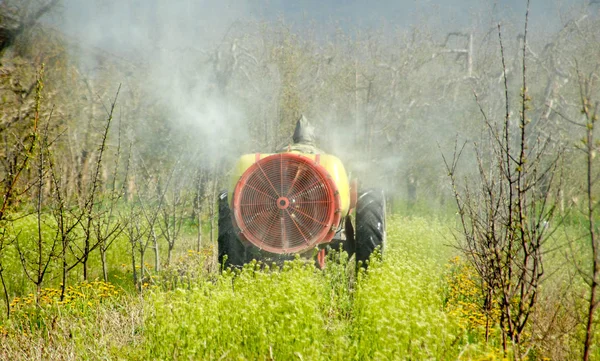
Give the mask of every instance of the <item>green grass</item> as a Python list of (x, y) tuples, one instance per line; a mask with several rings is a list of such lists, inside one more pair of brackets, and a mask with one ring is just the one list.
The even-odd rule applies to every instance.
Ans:
[(390, 246), (385, 255), (385, 262), (370, 269), (368, 276), (360, 280), (354, 302), (353, 337), (356, 343), (356, 354), (358, 358), (377, 359), (455, 359), (457, 355), (456, 347), (458, 335), (456, 325), (447, 317), (442, 308), (443, 298), (441, 275), (451, 253), (450, 249), (444, 246), (444, 234), (448, 234), (439, 224), (421, 219), (394, 219), (389, 226)]
[(148, 316), (144, 328), (147, 356), (154, 359), (170, 359), (175, 356), (187, 359), (302, 359), (307, 360), (330, 359), (336, 360), (355, 359), (418, 359), (455, 360), (465, 345), (457, 323), (443, 311), (443, 274), (447, 263), (454, 251), (444, 244), (451, 242), (445, 225), (420, 218), (413, 219), (394, 217), (389, 222), (387, 247), (384, 253), (384, 262), (372, 262), (368, 272), (353, 276), (353, 267), (330, 262), (325, 271), (318, 271), (313, 265), (299, 260), (288, 263), (282, 269), (260, 270), (258, 265), (249, 265), (239, 272), (227, 272), (215, 281), (200, 283), (190, 289), (181, 289), (169, 292), (155, 291), (148, 296), (145, 311)]
[[(173, 359), (216, 360), (500, 360), (498, 333), (485, 345), (475, 322), (470, 321), (474, 316), (473, 305), (455, 304), (449, 308), (449, 289), (460, 290), (470, 284), (451, 281), (464, 279), (453, 265), (457, 251), (452, 248), (451, 222), (417, 217), (412, 218), (393, 216), (388, 219), (388, 243), (383, 255), (383, 262), (371, 262), (368, 272), (356, 273), (352, 263), (329, 261), (324, 272), (315, 268), (313, 262), (298, 259), (287, 263), (281, 268), (252, 263), (242, 269), (219, 274), (212, 270), (205, 254), (190, 252), (176, 260), (173, 268), (156, 277), (156, 285), (148, 284), (141, 295), (126, 289), (110, 297), (102, 297), (104, 284), (98, 283), (99, 290), (78, 298), (75, 293), (72, 301), (63, 305), (50, 301), (42, 309), (23, 303), (10, 320), (0, 319), (0, 359), (86, 359), (169, 360)], [(536, 351), (535, 356), (541, 360), (543, 353)], [(119, 277), (129, 277), (124, 269)]]

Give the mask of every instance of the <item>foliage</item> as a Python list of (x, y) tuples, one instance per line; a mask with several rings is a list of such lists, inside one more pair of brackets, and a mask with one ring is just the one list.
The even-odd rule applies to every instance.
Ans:
[[(58, 289), (44, 289), (41, 295), (41, 307), (34, 306), (33, 293), (14, 301), (14, 316), (0, 323), (0, 356), (18, 360), (39, 357), (58, 359), (121, 359), (167, 359), (180, 358), (203, 359), (382, 359), (503, 360), (497, 312), (493, 314), (489, 342), (485, 342), (485, 315), (482, 311), (481, 281), (467, 263), (456, 257), (456, 251), (447, 245), (452, 238), (449, 232), (450, 223), (428, 219), (393, 216), (388, 221), (389, 238), (383, 262), (372, 261), (367, 271), (355, 272), (355, 266), (342, 255), (330, 254), (325, 271), (318, 270), (311, 261), (296, 259), (280, 266), (252, 263), (239, 270), (229, 270), (221, 274), (213, 265), (214, 249), (201, 252), (189, 251), (175, 258), (172, 265), (153, 277), (143, 288), (141, 297), (133, 290), (126, 291), (100, 280), (69, 287), (68, 298), (60, 302)], [(534, 316), (538, 324), (545, 317), (553, 317), (562, 322), (566, 314), (554, 317), (547, 313), (562, 304), (550, 297), (559, 284), (541, 292), (543, 308)], [(550, 347), (565, 347), (567, 343), (557, 344), (556, 339), (532, 352), (532, 359), (545, 359), (549, 354), (559, 355)], [(575, 342), (560, 354), (566, 359), (571, 359), (579, 345)], [(565, 338), (572, 333), (552, 332), (553, 337)], [(536, 344), (543, 341), (532, 334), (527, 341)], [(553, 328), (570, 327), (568, 322)]]
[[(323, 288), (315, 276), (316, 271), (314, 265), (296, 261), (284, 265), (282, 270), (260, 270), (261, 264), (249, 264), (240, 272), (227, 272), (215, 284), (209, 283), (201, 284), (189, 291), (177, 290), (166, 293), (155, 293), (150, 297), (149, 308), (150, 315), (145, 328), (149, 350), (149, 358), (167, 359), (172, 355), (177, 357), (207, 359), (224, 357), (253, 359), (272, 354), (274, 358), (288, 358), (297, 353), (310, 359), (319, 358), (323, 351), (319, 345), (328, 339), (323, 317), (321, 313)], [(184, 322), (173, 322), (184, 319), (188, 320)]]
[[(560, 148), (552, 153), (547, 152), (547, 147), (551, 142), (551, 137), (537, 132), (532, 128), (530, 110), (532, 101), (528, 88), (528, 34), (529, 4), (528, 0), (524, 26), (520, 97), (517, 108), (519, 114), (515, 119), (510, 101), (506, 61), (501, 24), (497, 25), (503, 78), (505, 112), (502, 118), (489, 117), (475, 94), (490, 141), (485, 147), (475, 141), (474, 150), (479, 176), (465, 183), (458, 181), (456, 169), (466, 144), (459, 149), (455, 147), (453, 158), (449, 161), (443, 156), (454, 193), (461, 225), (458, 243), (470, 264), (481, 279), (485, 313), (490, 317), (499, 306), (500, 315), (499, 320), (503, 341), (502, 346), (504, 353), (508, 353), (508, 341), (510, 339), (516, 359), (520, 360), (528, 355), (531, 350), (524, 341), (528, 334), (529, 319), (533, 313), (538, 299), (538, 289), (544, 274), (545, 268), (543, 255), (547, 242), (556, 228), (552, 226), (556, 212), (560, 185), (557, 186), (557, 172), (563, 152)], [(486, 342), (489, 335), (489, 324), (486, 323)]]
[(447, 285), (445, 300), (445, 310), (459, 321), (459, 325), (464, 332), (467, 333), (471, 343), (483, 342), (490, 337), (494, 340), (497, 336), (500, 311), (497, 302), (489, 311), (485, 304), (485, 287), (481, 284), (482, 280), (474, 268), (467, 262), (456, 256), (447, 265), (447, 270), (445, 276), (445, 281)]
[(61, 290), (56, 288), (45, 288), (38, 294), (36, 300), (36, 295), (32, 293), (23, 298), (15, 297), (10, 304), (15, 312), (30, 313), (35, 307), (47, 307), (55, 305), (76, 305), (77, 307), (86, 306), (91, 307), (104, 300), (113, 298), (117, 296), (121, 293), (114, 285), (101, 281), (93, 281), (79, 284), (76, 286), (67, 286), (67, 292), (61, 301)]
[[(477, 145), (479, 155), (471, 155), (473, 167), (457, 166), (467, 185), (482, 188), (477, 176), (486, 175), (491, 198), (513, 189), (526, 192), (562, 149), (566, 149), (565, 163), (550, 172), (565, 177), (549, 201), (564, 218), (556, 223), (538, 213), (546, 181), (526, 196), (533, 217), (495, 224), (508, 233), (531, 221), (535, 232), (572, 230), (570, 242), (555, 239), (537, 255), (544, 258), (544, 277), (535, 280), (537, 304), (527, 310), (532, 315), (519, 325), (531, 359), (573, 359), (587, 337), (592, 359), (600, 360), (595, 308), (589, 308), (587, 335), (583, 325), (584, 278), (599, 279), (587, 266), (594, 257), (579, 241), (584, 227), (595, 223), (575, 213), (598, 200), (598, 186), (583, 197), (582, 189), (586, 182), (579, 150), (586, 150), (590, 162), (597, 154), (562, 118), (579, 120), (583, 113), (594, 120), (591, 103), (580, 104), (577, 68), (597, 80), (599, 21), (587, 7), (559, 30), (524, 44), (523, 36), (506, 24), (504, 75), (500, 71), (499, 48), (487, 32), (474, 27), (446, 33), (422, 24), (411, 29), (349, 28), (340, 23), (325, 31), (317, 24), (297, 27), (284, 22), (236, 21), (216, 44), (163, 41), (161, 27), (151, 30), (160, 46), (132, 56), (77, 42), (36, 19), (55, 6), (56, 0), (6, 1), (0, 4), (0, 182), (4, 202), (0, 217), (0, 308), (13, 306), (13, 315), (0, 318), (0, 359), (171, 359), (177, 357), (228, 359), (501, 359), (498, 298), (489, 298), (484, 272), (455, 257), (448, 230), (453, 222), (433, 220), (455, 212), (439, 153), (451, 149), (452, 133)], [(368, 272), (356, 270), (345, 255), (331, 255), (326, 271), (317, 271), (309, 261), (296, 260), (281, 267), (256, 263), (219, 275), (214, 246), (217, 191), (227, 187), (229, 166), (241, 153), (270, 152), (286, 145), (298, 114), (306, 114), (321, 133), (321, 148), (342, 158), (351, 175), (365, 185), (385, 187), (391, 212), (424, 217), (389, 219), (389, 247), (382, 262), (373, 259)], [(514, 86), (524, 73), (520, 51), (527, 55), (530, 79), (521, 91), (505, 96), (501, 79)], [(491, 120), (503, 118), (517, 136), (498, 142), (501, 127), (481, 121), (480, 112)], [(489, 162), (500, 152), (512, 159), (506, 169), (487, 173)], [(524, 158), (508, 149), (525, 125), (532, 136), (520, 144)], [(521, 175), (535, 160), (537, 150), (544, 166), (530, 178)], [(517, 309), (525, 298), (512, 295), (504, 299), (503, 309)], [(508, 187), (494, 187), (504, 173), (512, 174)], [(509, 114), (502, 101), (523, 106)], [(536, 238), (519, 237), (525, 250)], [(572, 264), (565, 265), (564, 253), (570, 251)], [(94, 1), (108, 7), (121, 1)], [(589, 93), (586, 102), (599, 98)]]
[[(361, 271), (355, 276), (352, 267), (348, 267), (344, 256), (333, 255), (324, 271), (317, 270), (312, 263), (296, 260), (279, 267), (257, 263), (246, 265), (242, 270), (228, 271), (214, 281), (196, 283), (189, 288), (165, 292), (156, 287), (148, 297), (147, 311), (149, 315), (145, 328), (149, 351), (148, 358), (167, 359), (174, 356), (201, 359), (259, 359), (263, 358), (288, 359), (296, 357), (300, 359), (455, 359), (467, 345), (456, 318), (444, 311), (442, 295), (444, 264), (451, 251), (443, 247), (444, 239), (439, 237), (444, 228), (441, 224), (424, 220), (395, 217), (390, 221), (390, 243), (385, 255), (385, 262), (373, 261), (368, 272)], [(475, 349), (471, 355), (483, 354)], [(442, 252), (430, 252), (434, 249)]]
[(356, 343), (356, 354), (359, 358), (372, 359), (455, 359), (464, 345), (456, 322), (443, 311), (442, 286), (441, 276), (444, 264), (451, 253), (449, 248), (444, 250), (445, 239), (439, 235), (440, 225), (428, 220), (418, 218), (413, 220), (396, 218), (388, 227), (392, 247), (387, 248), (384, 263), (371, 263), (368, 273), (359, 276), (358, 285), (354, 301), (354, 318), (352, 328), (352, 336)]

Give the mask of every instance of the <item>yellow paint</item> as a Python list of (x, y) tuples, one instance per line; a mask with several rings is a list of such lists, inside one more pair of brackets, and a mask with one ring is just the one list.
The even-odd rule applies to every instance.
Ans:
[[(341, 211), (343, 216), (348, 213), (350, 201), (350, 190), (348, 177), (345, 169), (340, 159), (332, 155), (326, 154), (320, 154), (320, 165), (324, 167), (331, 176), (339, 191)], [(229, 200), (232, 201), (232, 197), (233, 191), (238, 181), (246, 170), (256, 161), (256, 154), (245, 154), (239, 158), (233, 169), (228, 190), (230, 196)], [(305, 154), (293, 151), (291, 153), (299, 154), (314, 161), (316, 157), (316, 154)], [(273, 153), (260, 154), (260, 160), (274, 154)]]

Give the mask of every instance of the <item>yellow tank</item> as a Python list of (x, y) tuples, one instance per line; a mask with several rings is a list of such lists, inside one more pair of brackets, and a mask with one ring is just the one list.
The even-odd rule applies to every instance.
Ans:
[[(338, 157), (327, 154), (307, 154), (294, 151), (289, 152), (291, 153), (298, 154), (320, 164), (328, 173), (332, 178), (333, 182), (337, 187), (340, 199), (340, 208), (341, 214), (345, 216), (348, 212), (350, 207), (350, 186), (348, 177), (344, 165)], [(262, 159), (277, 153), (258, 153), (256, 154), (247, 154), (243, 155), (239, 158), (232, 171), (228, 188), (228, 193), (232, 195), (238, 182), (246, 170), (260, 159)]]

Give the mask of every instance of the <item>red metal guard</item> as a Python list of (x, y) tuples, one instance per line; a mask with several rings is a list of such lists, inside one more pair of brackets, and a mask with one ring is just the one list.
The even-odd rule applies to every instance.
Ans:
[(332, 239), (341, 217), (339, 193), (335, 184), (325, 168), (309, 158), (296, 153), (279, 153), (259, 160), (247, 169), (238, 182), (235, 188), (232, 203), (233, 216), (239, 237), (266, 251), (279, 254), (301, 252)]

